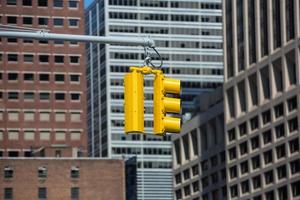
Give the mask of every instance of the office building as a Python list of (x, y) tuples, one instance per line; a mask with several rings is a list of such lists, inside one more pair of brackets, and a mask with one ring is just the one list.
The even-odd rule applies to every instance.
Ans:
[(299, 67), (300, 5), (299, 1), (287, 0), (251, 0), (245, 1), (225, 0), (223, 4), (224, 36), (225, 77), (224, 90), (226, 144), (228, 188), (228, 198), (243, 200), (249, 199), (256, 200), (277, 200), (300, 199), (300, 165), (299, 142)]
[[(134, 38), (151, 36), (156, 42), (157, 49), (164, 60), (163, 70), (169, 76), (181, 80), (183, 105), (184, 112), (191, 112), (193, 108), (193, 97), (204, 91), (209, 91), (223, 83), (223, 70), (221, 0), (178, 1), (144, 0), (139, 1), (135, 0), (97, 0), (86, 9), (86, 35), (114, 36)], [(172, 161), (170, 136), (157, 137), (150, 134), (142, 135), (125, 135), (123, 126), (124, 118), (123, 97), (123, 81), (124, 73), (128, 71), (129, 66), (142, 66), (144, 61), (144, 51), (143, 47), (93, 44), (88, 44), (87, 49), (88, 117), (88, 145), (90, 156), (99, 157), (108, 157), (117, 158), (123, 156), (137, 155), (138, 169), (138, 199), (173, 199), (172, 184)], [(152, 86), (153, 76), (147, 76), (145, 82), (145, 129), (147, 133), (152, 133)], [(159, 63), (153, 51), (154, 62)]]
[(125, 200), (125, 162), (122, 160), (114, 160), (83, 158), (0, 158), (0, 178), (1, 176), (0, 193), (1, 199), (10, 199), (19, 200), (28, 199), (32, 200), (49, 199), (69, 199), (73, 200), (86, 199), (103, 200), (101, 199)]
[[(83, 43), (72, 42), (35, 40), (12, 38), (1, 38), (0, 47), (0, 156), (9, 157), (30, 156), (32, 152), (40, 148), (61, 145), (73, 148), (72, 156), (86, 154), (87, 142), (86, 117), (86, 84), (84, 63), (85, 59), (85, 47)], [(1, 30), (14, 29), (29, 31), (43, 30), (55, 33), (74, 34), (84, 34), (84, 16), (83, 1), (71, 0), (67, 1), (57, 0), (50, 1), (46, 0), (2, 0), (0, 4), (0, 18)]]
[(227, 195), (226, 188), (225, 147), (225, 143), (224, 139), (225, 135), (224, 130), (223, 89), (219, 87), (216, 91), (202, 94), (197, 97), (202, 103), (197, 105), (197, 114), (190, 120), (183, 124), (180, 135), (172, 136), (173, 169), (173, 177), (174, 199), (189, 199), (194, 200), (198, 199), (207, 200), (225, 200)]

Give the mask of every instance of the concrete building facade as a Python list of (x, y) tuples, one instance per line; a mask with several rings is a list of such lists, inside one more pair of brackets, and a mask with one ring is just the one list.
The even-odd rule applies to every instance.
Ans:
[[(194, 1), (152, 0), (97, 0), (86, 9), (86, 34), (93, 35), (128, 37), (146, 37), (150, 35), (156, 42), (156, 46), (164, 61), (163, 69), (167, 76), (180, 79), (182, 84), (183, 112), (192, 112), (193, 106), (193, 98), (201, 92), (212, 90), (223, 83), (223, 70), (221, 0), (198, 0)], [(138, 169), (138, 198), (143, 200), (150, 199), (172, 199), (172, 161), (170, 136), (158, 137), (151, 135), (153, 122), (152, 109), (153, 105), (152, 98), (153, 91), (152, 86), (153, 77), (146, 75), (145, 82), (145, 131), (151, 134), (141, 135), (125, 135), (123, 126), (124, 116), (123, 102), (124, 94), (123, 81), (124, 73), (128, 72), (129, 66), (142, 66), (144, 58), (144, 49), (141, 47), (89, 44), (87, 50), (88, 116), (89, 152), (91, 156), (117, 158), (123, 156), (137, 155)], [(153, 52), (154, 63), (158, 61)]]
[(77, 159), (69, 158), (25, 158), (2, 158), (0, 161), (0, 175), (1, 179), (0, 190), (0, 198), (7, 200), (21, 200), (25, 199), (38, 200), (44, 199), (71, 200), (88, 199), (103, 200), (107, 199), (116, 200), (125, 200), (125, 164), (123, 160), (114, 160), (78, 158)]
[[(87, 141), (86, 118), (86, 97), (85, 92), (86, 88), (85, 69), (85, 49), (83, 43), (55, 41), (42, 41), (12, 38), (1, 38), (0, 45), (0, 156), (8, 157), (29, 156), (30, 152), (36, 149), (53, 145), (65, 145), (69, 147), (73, 147), (74, 155), (78, 152), (86, 152)], [(83, 0), (73, 0), (67, 1), (55, 0), (51, 1), (45, 0), (2, 0), (0, 4), (0, 20), (1, 28), (11, 29), (20, 28), (27, 31), (35, 31), (43, 29), (56, 33), (84, 34), (84, 15)]]
[(221, 87), (218, 90), (197, 96), (201, 103), (197, 105), (198, 109), (196, 109), (197, 112), (193, 118), (185, 123), (183, 125), (180, 135), (172, 137), (173, 146), (172, 150), (173, 154), (173, 179), (174, 199), (205, 200), (220, 200), (226, 199), (227, 194), (226, 185), (225, 151), (224, 130), (223, 91)]
[(299, 130), (299, 86), (300, 82), (299, 65), (300, 7), (299, 1), (289, 0), (250, 0), (246, 1), (232, 0), (225, 0), (223, 4), (225, 75), (224, 93), (225, 103), (225, 119), (228, 190), (229, 199), (277, 200), (300, 199), (300, 171)]

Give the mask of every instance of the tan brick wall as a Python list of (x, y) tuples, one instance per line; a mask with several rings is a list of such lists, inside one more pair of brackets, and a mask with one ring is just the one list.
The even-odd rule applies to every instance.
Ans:
[[(98, 160), (76, 159), (65, 159), (0, 159), (0, 194), (1, 200), (4, 196), (4, 187), (13, 187), (13, 200), (33, 200), (38, 199), (38, 187), (47, 187), (47, 200), (64, 200), (71, 199), (71, 187), (80, 187), (80, 199), (89, 200), (125, 200), (125, 163), (121, 160)], [(4, 178), (4, 166), (10, 166), (14, 171), (14, 175), (12, 179), (6, 180)], [(70, 177), (71, 166), (79, 166), (80, 176), (77, 180)], [(38, 178), (38, 167), (42, 167), (40, 166), (46, 167), (48, 176), (43, 180)]]

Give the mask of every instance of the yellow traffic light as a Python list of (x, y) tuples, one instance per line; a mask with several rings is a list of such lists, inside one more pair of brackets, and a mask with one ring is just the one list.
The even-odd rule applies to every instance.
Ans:
[(181, 106), (180, 105), (180, 99), (168, 97), (164, 95), (171, 94), (180, 94), (180, 80), (169, 78), (165, 78), (161, 71), (159, 71), (155, 73), (154, 86), (154, 101), (153, 99), (154, 105), (154, 134), (159, 135), (163, 135), (167, 132), (171, 132), (176, 133), (180, 132), (181, 122), (180, 118), (166, 116), (167, 113), (180, 113)]
[(130, 73), (126, 74), (125, 77), (124, 83), (125, 89), (124, 93), (125, 121), (125, 131), (126, 133), (130, 133), (134, 132), (143, 133), (144, 131), (144, 78), (142, 73), (132, 68)]

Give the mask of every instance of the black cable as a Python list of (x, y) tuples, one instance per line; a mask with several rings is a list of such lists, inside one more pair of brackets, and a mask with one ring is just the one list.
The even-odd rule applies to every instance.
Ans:
[(160, 59), (161, 62), (159, 66), (157, 67), (153, 64), (150, 62), (151, 65), (155, 68), (161, 68), (163, 64), (163, 60), (161, 56), (155, 48), (156, 47), (152, 47), (152, 48), (156, 53), (157, 54), (159, 59)]

